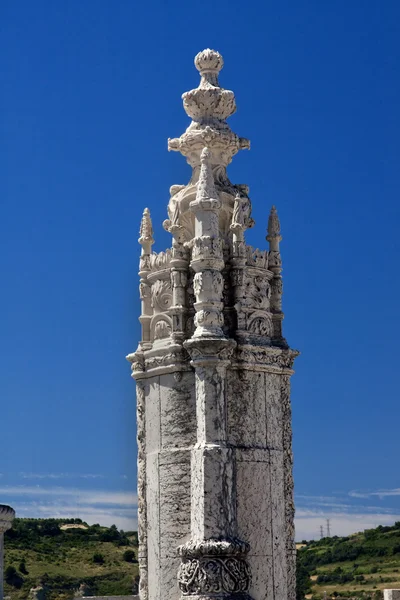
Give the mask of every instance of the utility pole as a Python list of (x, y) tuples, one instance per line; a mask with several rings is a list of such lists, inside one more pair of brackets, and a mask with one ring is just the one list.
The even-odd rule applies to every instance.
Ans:
[(330, 537), (330, 519), (326, 519), (327, 535), (327, 537)]
[(324, 537), (323, 526), (322, 524), (320, 527), (320, 535), (321, 539)]

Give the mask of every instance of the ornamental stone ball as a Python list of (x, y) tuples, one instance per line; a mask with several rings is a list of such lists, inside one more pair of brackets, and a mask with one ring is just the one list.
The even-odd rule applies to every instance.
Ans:
[(187, 184), (172, 185), (163, 228), (171, 234), (172, 247), (157, 253), (153, 251), (154, 238), (150, 210), (144, 209), (140, 230), (141, 255), (139, 264), (142, 334), (137, 350), (128, 356), (136, 383), (138, 462), (139, 593), (141, 600), (295, 600), (295, 564), (293, 475), (290, 380), (297, 351), (291, 349), (283, 335), (281, 229), (277, 210), (273, 205), (268, 220), (267, 234), (268, 250), (253, 248), (245, 242), (246, 231), (255, 225), (248, 185), (229, 181), (227, 167), (237, 152), (250, 147), (250, 142), (232, 131), (226, 119), (237, 110), (234, 93), (219, 86), (218, 75), (224, 65), (221, 54), (208, 48), (195, 56), (195, 65), (201, 77), (198, 87), (183, 94), (183, 106), (191, 122), (179, 138), (168, 139), (168, 149), (182, 153), (193, 171)]
[(224, 63), (223, 58), (219, 52), (209, 49), (205, 49), (197, 54), (194, 60), (195, 66), (202, 76), (206, 72), (213, 72), (218, 73), (222, 70)]

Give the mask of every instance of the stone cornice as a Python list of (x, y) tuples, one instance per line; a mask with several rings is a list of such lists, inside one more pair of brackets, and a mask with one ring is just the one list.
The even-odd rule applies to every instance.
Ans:
[(294, 374), (293, 367), (295, 358), (300, 354), (297, 350), (253, 345), (249, 344), (240, 344), (235, 347), (236, 343), (234, 340), (221, 338), (211, 339), (189, 339), (182, 345), (174, 344), (161, 348), (135, 352), (126, 357), (132, 366), (132, 377), (137, 380), (144, 379), (157, 375), (179, 371), (187, 371), (196, 366), (205, 366), (221, 362), (233, 369), (242, 369), (254, 371), (260, 371), (290, 375)]
[(232, 364), (232, 368), (234, 368), (282, 373), (283, 370), (289, 375), (294, 374), (293, 367), (295, 358), (300, 354), (299, 351), (291, 349), (281, 349), (273, 347), (257, 346), (248, 344), (238, 345)]

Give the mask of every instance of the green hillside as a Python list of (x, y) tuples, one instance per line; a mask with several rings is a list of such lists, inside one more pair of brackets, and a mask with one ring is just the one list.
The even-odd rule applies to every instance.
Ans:
[(400, 588), (400, 522), (396, 522), (394, 526), (382, 526), (346, 537), (331, 537), (316, 541), (305, 542), (298, 546), (297, 561), (297, 594), (298, 600), (302, 600), (306, 597), (316, 599), (322, 598), (326, 590), (327, 596), (381, 600), (383, 588)]
[(80, 587), (80, 594), (113, 595), (131, 594), (138, 580), (137, 549), (137, 532), (121, 532), (114, 526), (108, 528), (97, 525), (89, 526), (78, 519), (16, 519), (11, 530), (5, 533), (5, 596), (15, 600), (22, 600), (28, 598), (30, 590), (39, 586), (43, 588), (37, 597), (45, 600), (72, 599)]

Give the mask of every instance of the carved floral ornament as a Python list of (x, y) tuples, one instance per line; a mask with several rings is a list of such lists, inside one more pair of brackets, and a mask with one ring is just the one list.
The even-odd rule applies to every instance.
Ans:
[(249, 550), (249, 544), (237, 539), (228, 539), (224, 540), (207, 540), (197, 543), (191, 541), (177, 549), (182, 559), (178, 574), (178, 584), (183, 596), (189, 595), (226, 593), (233, 594), (243, 594), (249, 591), (251, 583), (251, 571), (245, 557)]
[(202, 557), (204, 558), (184, 559), (180, 565), (178, 573), (178, 584), (183, 596), (196, 595), (202, 594), (203, 595), (223, 593), (228, 594), (242, 594), (248, 592), (251, 582), (251, 574), (249, 565), (245, 560), (235, 557), (225, 557), (221, 558), (211, 557)]

